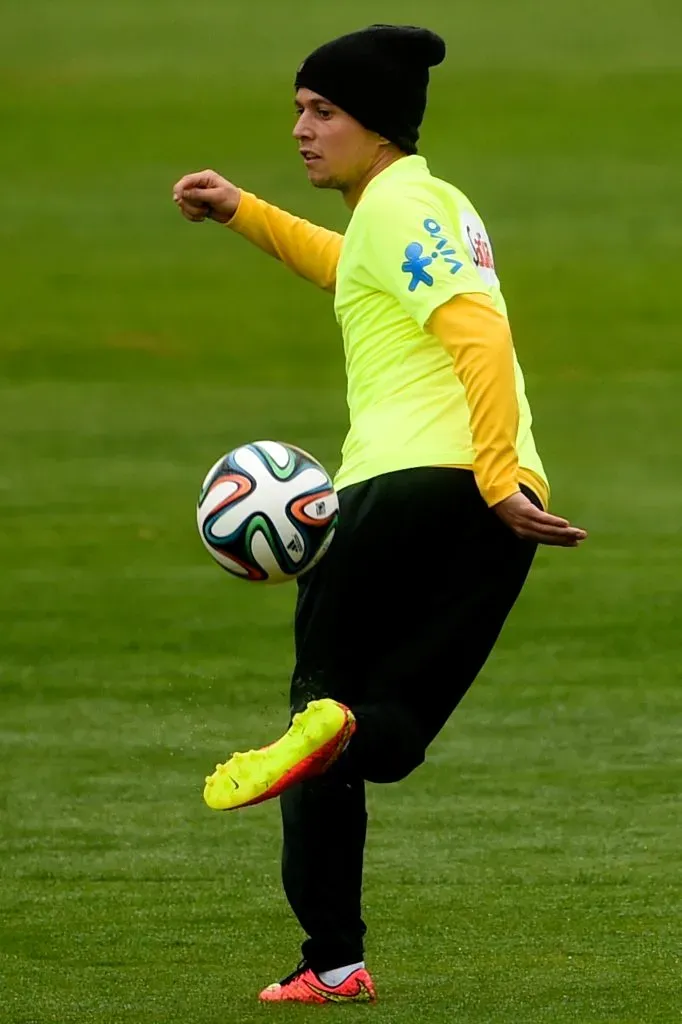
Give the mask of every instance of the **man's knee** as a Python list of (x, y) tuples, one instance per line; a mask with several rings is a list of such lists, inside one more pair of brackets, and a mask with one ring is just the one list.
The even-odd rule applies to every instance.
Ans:
[(355, 741), (362, 774), (366, 781), (377, 783), (389, 783), (401, 781), (425, 761), (426, 745), (422, 731), (412, 718), (400, 709), (386, 709), (381, 716), (373, 716), (373, 720), (359, 720)]
[(366, 781), (379, 784), (383, 784), (399, 782), (408, 776), (425, 761), (425, 753), (423, 749), (418, 752), (414, 752), (412, 756), (388, 757), (375, 764), (367, 765), (364, 775)]

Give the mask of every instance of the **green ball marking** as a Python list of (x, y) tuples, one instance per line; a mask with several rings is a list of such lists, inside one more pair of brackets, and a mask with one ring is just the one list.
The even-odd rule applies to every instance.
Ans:
[(288, 459), (287, 464), (282, 468), (265, 449), (258, 447), (257, 449), (261, 457), (267, 464), (272, 474), (280, 480), (285, 480), (289, 478), (295, 466), (295, 456), (292, 452), (288, 452)]

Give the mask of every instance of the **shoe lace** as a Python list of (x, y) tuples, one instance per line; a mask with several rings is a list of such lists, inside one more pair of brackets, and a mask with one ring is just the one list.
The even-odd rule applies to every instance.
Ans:
[(295, 980), (308, 970), (308, 965), (305, 959), (302, 959), (295, 970), (279, 982), (282, 987), (289, 984)]

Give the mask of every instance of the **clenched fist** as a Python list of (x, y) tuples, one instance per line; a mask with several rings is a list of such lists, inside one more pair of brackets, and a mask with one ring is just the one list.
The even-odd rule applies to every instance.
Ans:
[(193, 222), (201, 222), (208, 218), (224, 224), (232, 218), (238, 207), (241, 193), (237, 187), (214, 171), (208, 169), (203, 171), (186, 175), (175, 184), (173, 190), (173, 198), (185, 218)]

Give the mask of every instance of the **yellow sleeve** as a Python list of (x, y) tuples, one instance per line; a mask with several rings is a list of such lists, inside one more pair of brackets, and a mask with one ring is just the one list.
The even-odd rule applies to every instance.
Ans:
[(333, 292), (335, 288), (337, 266), (343, 241), (342, 235), (319, 226), (281, 210), (250, 193), (242, 191), (237, 211), (227, 225), (232, 230), (241, 235), (270, 255), (281, 261), (296, 273), (325, 290)]
[(495, 309), (490, 298), (482, 293), (459, 295), (437, 308), (427, 324), (427, 329), (436, 336), (453, 358), (455, 372), (464, 386), (470, 413), (470, 423), (475, 454), (473, 467), (479, 489), (487, 504), (493, 506), (519, 490), (520, 474), (516, 445), (519, 417), (514, 364), (513, 345), (508, 320)]

